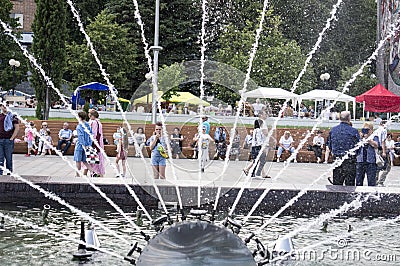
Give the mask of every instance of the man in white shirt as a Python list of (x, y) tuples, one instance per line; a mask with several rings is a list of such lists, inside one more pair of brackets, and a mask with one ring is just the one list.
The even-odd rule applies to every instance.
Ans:
[[(277, 155), (277, 162), (281, 161), (280, 160), (281, 154), (282, 156), (283, 151), (288, 151), (286, 152), (294, 153), (295, 152), (295, 148), (292, 145), (294, 141), (289, 131), (285, 131), (283, 137), (282, 135), (279, 141), (279, 145)], [(297, 161), (295, 158), (294, 162), (296, 163)]]
[(254, 112), (254, 116), (258, 116), (261, 110), (263, 110), (265, 107), (265, 105), (261, 103), (260, 104), (260, 100), (258, 97), (256, 100), (256, 103), (252, 104), (252, 105)]

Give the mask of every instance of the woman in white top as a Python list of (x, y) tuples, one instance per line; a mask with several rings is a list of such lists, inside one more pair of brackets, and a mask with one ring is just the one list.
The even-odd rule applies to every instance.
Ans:
[(317, 159), (317, 163), (320, 163), (322, 160), (322, 151), (324, 144), (325, 144), (324, 139), (322, 136), (322, 131), (318, 130), (316, 135), (313, 140), (313, 144), (312, 148)]
[[(285, 131), (283, 137), (282, 135), (279, 141), (279, 145), (277, 155), (277, 162), (279, 162), (281, 156), (284, 151), (287, 152), (293, 153), (295, 152), (295, 148), (292, 145), (294, 141), (289, 131)], [(297, 161), (295, 158), (294, 162), (296, 163)]]
[[(254, 127), (253, 136), (251, 142), (251, 153), (253, 160), (248, 166), (243, 169), (243, 171), (247, 177), (248, 173), (249, 175), (249, 171), (253, 166), (261, 150), (262, 146), (266, 139), (264, 132), (265, 131), (262, 127), (263, 121), (259, 119), (257, 119), (254, 123)], [(267, 176), (261, 176), (262, 171), (266, 162), (266, 155), (265, 150), (260, 154), (258, 169), (256, 165), (256, 167), (254, 167), (254, 171), (251, 173), (252, 177), (262, 177), (267, 178)], [(255, 173), (255, 168), (257, 168), (257, 172)]]

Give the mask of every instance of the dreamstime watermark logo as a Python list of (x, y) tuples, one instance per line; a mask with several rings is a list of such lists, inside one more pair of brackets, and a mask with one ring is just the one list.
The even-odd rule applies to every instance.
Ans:
[(396, 254), (393, 252), (383, 252), (375, 250), (359, 248), (349, 248), (349, 239), (342, 238), (337, 240), (335, 244), (331, 246), (324, 249), (316, 250), (311, 249), (305, 250), (299, 250), (295, 251), (292, 257), (294, 260), (303, 261), (312, 261), (316, 262), (329, 260), (338, 261), (342, 261), (353, 262), (357, 261), (366, 262), (395, 262), (400, 261), (400, 254)]

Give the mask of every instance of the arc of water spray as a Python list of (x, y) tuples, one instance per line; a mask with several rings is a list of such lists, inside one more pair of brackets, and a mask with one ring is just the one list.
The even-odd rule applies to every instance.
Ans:
[[(359, 70), (352, 75), (351, 79), (346, 82), (344, 87), (341, 93), (343, 93), (348, 90), (349, 87), (356, 79), (362, 72), (365, 66), (371, 63), (373, 59), (377, 56), (379, 50), (382, 48), (388, 38), (389, 39), (400, 27), (400, 25), (394, 29), (382, 40), (380, 42), (376, 49), (373, 53), (362, 65)], [(253, 206), (249, 213), (246, 217), (245, 221), (247, 221), (248, 217), (252, 214), (266, 196), (269, 190), (266, 189), (262, 194), (257, 201)], [(288, 166), (290, 162), (282, 169), (281, 169), (277, 176), (272, 179), (276, 180)], [(337, 100), (340, 96), (340, 95), (323, 111), (325, 112), (334, 105)], [(311, 132), (309, 132), (306, 137), (306, 138), (301, 141), (300, 144), (304, 145), (307, 138), (311, 136)], [(318, 119), (317, 123), (321, 123), (322, 121), (321, 116), (322, 118), (322, 112)], [(307, 186), (306, 188), (299, 192), (299, 194), (303, 195), (302, 191), (305, 190), (305, 193), (310, 186)], [(314, 132), (319, 124), (316, 124), (311, 131)], [(327, 175), (325, 174), (316, 179), (318, 181), (323, 177)], [(291, 157), (293, 158), (296, 155), (292, 153)], [(314, 179), (314, 181), (311, 186), (316, 183)], [(286, 205), (282, 208), (290, 207)], [(299, 149), (299, 146), (296, 150), (296, 153)], [(299, 198), (296, 195), (295, 198)], [(281, 213), (281, 210), (277, 211)], [(350, 153), (351, 149), (350, 151), (346, 154)], [(334, 170), (332, 169), (330, 168), (329, 170)], [(337, 165), (338, 166), (341, 164)]]
[(107, 249), (95, 246), (80, 240), (75, 239), (65, 234), (62, 234), (56, 231), (50, 229), (46, 227), (41, 227), (34, 224), (30, 222), (25, 221), (21, 219), (9, 216), (0, 212), (0, 217), (2, 217), (14, 223), (21, 224), (25, 226), (30, 227), (36, 230), (39, 230), (43, 232), (52, 234), (63, 239), (74, 242), (78, 244), (82, 244), (88, 247), (94, 248), (99, 251), (118, 258), (123, 259), (124, 259), (124, 256), (122, 256), (114, 252), (110, 251)]
[(86, 213), (66, 202), (66, 201), (55, 194), (42, 188), (42, 187), (26, 179), (15, 173), (10, 171), (5, 167), (0, 165), (0, 167), (4, 172), (9, 173), (13, 177), (18, 180), (25, 183), (31, 187), (35, 189), (44, 195), (45, 197), (55, 201), (71, 210), (74, 213), (96, 225), (99, 226), (99, 227), (112, 235), (125, 243), (129, 244), (129, 241), (128, 241), (123, 237), (119, 235), (112, 230), (107, 227), (100, 222), (95, 219), (91, 217)]
[[(341, 214), (345, 213), (351, 209), (348, 207), (354, 207), (354, 209), (357, 209), (361, 207), (363, 202), (366, 202), (369, 198), (379, 192), (375, 191), (375, 192), (371, 192), (367, 195), (361, 200), (358, 197), (350, 203), (346, 203), (342, 205), (339, 209), (335, 210), (331, 210), (329, 213), (321, 214), (314, 222), (310, 222), (307, 226), (302, 226), (295, 230), (294, 230), (283, 237), (292, 237), (298, 234), (299, 232), (308, 230), (317, 224), (318, 224), (339, 214)], [(397, 118), (399, 116), (398, 115), (391, 117), (387, 125), (389, 125), (390, 124), (392, 120)], [(380, 128), (378, 128), (378, 134), (380, 134)], [(380, 196), (378, 194), (378, 199), (381, 200)]]
[[(350, 155), (354, 155), (357, 150), (367, 143), (368, 140), (372, 139), (376, 135), (372, 134), (371, 135), (371, 136), (364, 140), (362, 140), (355, 145), (355, 147), (347, 151), (345, 155), (341, 158), (336, 160), (330, 168), (323, 174), (306, 187), (301, 190), (296, 196), (291, 199), (266, 222), (260, 227), (258, 228), (257, 233), (260, 232), (269, 224), (276, 218), (285, 210), (292, 205), (302, 196), (307, 193), (309, 188), (310, 188), (314, 185), (320, 180), (324, 177), (327, 177), (327, 173), (332, 171), (334, 169), (342, 164), (345, 160), (349, 158)], [(261, 201), (260, 198), (265, 197), (264, 192), (260, 197), (256, 204), (253, 206), (252, 211), (256, 210), (255, 209)], [(249, 216), (249, 215), (246, 216), (246, 222)]]
[[(56, 93), (60, 96), (62, 101), (68, 106), (64, 96), (60, 92), (54, 85), (50, 78), (46, 74), (41, 66), (37, 62), (35, 58), (22, 46), (16, 38), (11, 32), (12, 32), (3, 21), (0, 20), (1, 24), (5, 30), (6, 34), (10, 36), (19, 46), (23, 53), (30, 61), (40, 72), (44, 78), (47, 84), (56, 91)], [(130, 224), (135, 228), (136, 224), (134, 224), (130, 218), (109, 198), (88, 178), (80, 173), (78, 174), (87, 180), (90, 186), (91, 186), (124, 217), (125, 217)], [(88, 129), (83, 123), (83, 127), (86, 133), (88, 133), (92, 140), (100, 149), (108, 160), (110, 162), (107, 155), (96, 140)], [(79, 122), (76, 112), (69, 107), (68, 109), (77, 119)], [(124, 183), (130, 192), (134, 194), (134, 191), (128, 186), (124, 179)], [(150, 215), (146, 214), (151, 220)], [(75, 167), (72, 168), (77, 171)]]
[[(371, 229), (378, 227), (380, 227), (394, 223), (400, 221), (400, 215), (392, 219), (384, 221), (371, 223), (371, 225), (363, 227), (363, 228), (349, 232), (346, 233), (339, 236), (333, 237), (328, 239), (305, 247), (296, 251), (296, 252), (301, 254), (301, 253), (319, 246), (326, 244), (333, 243), (331, 242), (335, 240), (337, 241), (341, 239), (346, 238), (359, 233), (367, 231), (371, 231)], [(285, 259), (292, 255), (291, 253), (285, 255), (277, 257), (270, 261), (270, 263)]]
[[(313, 48), (309, 54), (307, 58), (303, 68), (299, 75), (294, 82), (290, 91), (294, 92), (297, 87), (297, 85), (301, 78), (304, 74), (314, 54), (319, 47), (325, 32), (330, 28), (332, 22), (336, 17), (336, 13), (338, 9), (342, 2), (342, 0), (338, 0), (338, 1), (333, 7), (332, 11), (330, 12), (331, 16), (327, 21), (324, 29), (320, 32), (319, 37)], [(350, 80), (346, 83), (342, 93), (349, 89), (347, 89), (354, 81), (358, 75), (362, 73), (362, 69), (371, 62), (374, 57), (376, 51), (377, 54), (378, 48), (369, 59), (362, 65), (361, 70), (357, 71)], [(278, 117), (274, 119), (273, 125), (267, 137), (267, 141), (272, 137), (273, 132), (276, 128), (278, 122), (283, 113), (286, 108), (289, 99), (287, 99), (279, 112)], [(253, 212), (256, 208), (262, 201), (270, 189), (266, 189), (255, 204), (250, 212)], [(255, 161), (256, 166), (260, 158), (262, 153), (268, 144), (268, 141), (262, 145), (261, 150), (257, 157)], [(235, 199), (235, 203), (237, 204), (243, 192), (244, 188), (243, 186), (238, 195), (239, 199)], [(291, 155), (287, 161), (290, 163), (289, 159), (293, 159), (297, 155), (298, 149), (296, 149), (295, 153)], [(318, 119), (321, 119), (322, 114), (329, 108), (332, 106), (329, 106), (322, 112)], [(279, 175), (286, 169), (289, 164), (287, 164), (279, 173)], [(384, 45), (386, 38), (379, 43), (379, 46)], [(340, 93), (332, 104), (334, 104), (341, 94)], [(231, 211), (233, 214), (234, 207), (237, 205), (234, 205)], [(313, 133), (317, 127), (313, 126)], [(273, 178), (275, 181), (279, 176)], [(311, 132), (308, 137), (311, 136)], [(304, 139), (303, 146), (305, 142)]]
[[(338, 0), (330, 12), (331, 16), (327, 20), (325, 25), (323, 29), (319, 34), (319, 36), (311, 51), (309, 53), (307, 57), (303, 67), (298, 76), (293, 83), (290, 92), (294, 92), (296, 89), (298, 84), (305, 73), (312, 58), (319, 48), (325, 34), (325, 33), (331, 26), (332, 21), (336, 19), (336, 14), (339, 8), (343, 1), (344, 0)], [(290, 99), (286, 99), (281, 108), (278, 115), (275, 119), (271, 129), (266, 138), (267, 142), (262, 147), (255, 161), (253, 168), (256, 167), (262, 153), (265, 149), (266, 145), (269, 141), (271, 139), (272, 135), (276, 128), (278, 122), (282, 116), (287, 107), (287, 104)], [(249, 172), (253, 171), (252, 168)]]
[[(205, 73), (204, 75), (205, 57), (206, 46), (205, 37), (206, 33), (205, 29), (208, 16), (207, 11), (207, 0), (202, 0), (202, 12), (201, 35), (201, 44), (202, 44), (200, 49), (201, 55), (200, 64), (201, 62), (200, 69), (200, 113), (198, 131), (199, 137), (199, 141), (201, 141), (203, 136), (202, 127), (202, 118), (204, 114), (203, 106), (204, 90), (204, 85)], [(198, 193), (197, 198), (198, 202), (197, 207), (201, 207), (201, 183), (202, 175), (201, 166), (203, 154), (203, 149), (199, 146), (198, 153), (198, 163), (199, 167), (198, 180), (198, 190), (197, 188)]]
[[(249, 81), (254, 59), (257, 52), (259, 40), (261, 36), (262, 31), (267, 9), (269, 5), (269, 0), (264, 0), (263, 5), (263, 10), (262, 8), (261, 16), (258, 27), (256, 31), (255, 40), (252, 46), (249, 58), (249, 63), (245, 77), (243, 85), (243, 89), (241, 91), (241, 98), (238, 104), (238, 110), (235, 119), (234, 124), (231, 130), (230, 138), (234, 139), (235, 135), (235, 131), (239, 118), (245, 99), (245, 94), (247, 87)], [(229, 157), (228, 155), (224, 164), (223, 173), (225, 173), (228, 165)], [(229, 155), (231, 150), (233, 141), (231, 141), (227, 148), (227, 154)]]
[[(77, 21), (80, 30), (84, 35), (89, 48), (95, 60), (98, 65), (102, 75), (108, 86), (113, 99), (114, 99), (119, 109), (124, 122), (126, 125), (132, 137), (136, 140), (136, 138), (123, 110), (121, 105), (118, 100), (118, 96), (116, 94), (117, 90), (111, 82), (109, 78), (109, 74), (107, 74), (100, 60), (97, 55), (97, 53), (91, 41), (90, 37), (86, 32), (82, 23), (78, 12), (75, 8), (73, 3), (71, 0), (67, 0), (68, 5), (69, 5), (74, 17)], [(166, 214), (168, 214), (168, 211), (166, 207), (163, 199), (158, 189), (157, 184), (153, 181), (153, 186), (161, 203)], [(145, 168), (149, 176), (151, 176), (151, 174), (146, 166)], [(141, 158), (144, 162), (146, 164), (143, 154), (141, 154)], [(177, 194), (180, 194), (179, 190)], [(135, 144), (135, 148), (137, 148)]]

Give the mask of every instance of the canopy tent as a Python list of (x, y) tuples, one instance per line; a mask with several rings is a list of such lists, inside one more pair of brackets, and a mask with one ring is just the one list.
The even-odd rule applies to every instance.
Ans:
[(286, 90), (279, 88), (258, 87), (257, 89), (250, 91), (247, 92), (243, 95), (247, 98), (262, 98), (281, 99), (286, 99), (290, 98), (295, 100), (299, 95), (296, 94)]
[(326, 90), (316, 89), (300, 95), (298, 96), (299, 102), (300, 102), (304, 100), (315, 100), (313, 101), (334, 100), (344, 102), (345, 102), (346, 108), (346, 112), (348, 109), (348, 104), (349, 102), (353, 102), (353, 119), (355, 119), (355, 111), (356, 107), (355, 102), (355, 98), (338, 91), (334, 90)]
[(387, 90), (383, 85), (379, 84), (374, 87), (366, 92), (360, 95), (356, 96), (356, 102), (364, 102), (364, 107), (366, 111), (377, 112), (400, 112), (400, 96), (399, 96)]
[(78, 87), (76, 89), (72, 95), (72, 109), (75, 110), (77, 109), (77, 105), (79, 104), (80, 100), (80, 91), (83, 90), (89, 90), (104, 91), (108, 91), (109, 89), (109, 87), (108, 86), (98, 82), (90, 82), (92, 83), (85, 84)]
[[(108, 86), (98, 82), (90, 82), (92, 83), (85, 84), (78, 87), (77, 87), (72, 96), (72, 109), (76, 110), (76, 108), (80, 101), (80, 91), (83, 90), (105, 91), (106, 91), (110, 90)], [(118, 100), (122, 106), (125, 112), (130, 102), (129, 100), (122, 98), (118, 98)]]
[[(179, 95), (172, 95), (172, 96), (168, 101), (168, 102), (175, 103), (185, 103), (197, 105), (203, 104), (203, 106), (210, 106), (210, 103), (207, 102), (203, 100), (203, 101), (198, 97), (194, 95), (189, 92), (175, 92)], [(133, 101), (133, 104), (145, 104), (152, 103), (152, 93), (150, 93), (142, 97), (138, 98)], [(163, 102), (167, 102), (162, 98), (161, 98), (163, 94), (163, 91), (158, 91), (158, 101)]]

